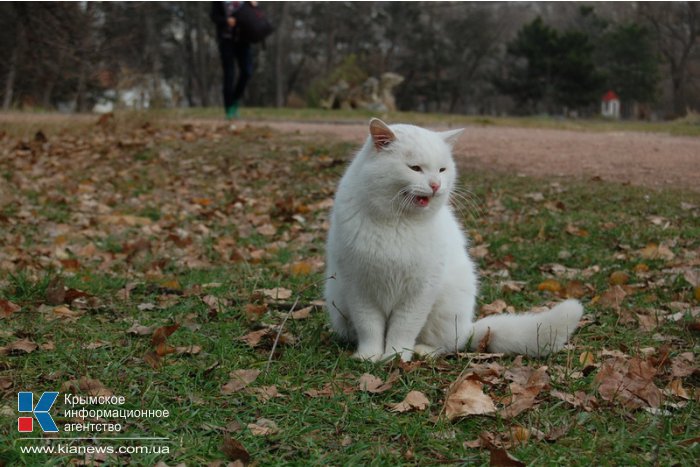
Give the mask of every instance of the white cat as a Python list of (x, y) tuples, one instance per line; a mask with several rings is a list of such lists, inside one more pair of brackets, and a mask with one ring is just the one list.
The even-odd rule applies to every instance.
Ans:
[(411, 125), (387, 125), (379, 119), (372, 119), (369, 126), (370, 136), (341, 179), (335, 199), (327, 243), (327, 276), (325, 297), (332, 327), (342, 338), (357, 344), (355, 358), (375, 361), (391, 358), (398, 353), (403, 361), (411, 360), (413, 353), (438, 355), (457, 351), (469, 344), (473, 350), (489, 331), (488, 349), (493, 352), (515, 353), (536, 356), (549, 354), (562, 348), (578, 325), (583, 309), (579, 301), (567, 300), (547, 312), (510, 315), (493, 315), (474, 322), (474, 310), (478, 286), (474, 265), (467, 252), (467, 240), (448, 202), (456, 181), (456, 168), (451, 153), (451, 144), (463, 130), (438, 133)]

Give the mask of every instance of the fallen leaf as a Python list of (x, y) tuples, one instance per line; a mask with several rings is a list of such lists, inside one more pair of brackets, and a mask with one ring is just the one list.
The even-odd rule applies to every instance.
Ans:
[(313, 309), (313, 306), (309, 306), (293, 312), (289, 316), (294, 320), (300, 320), (309, 318)]
[(151, 342), (154, 347), (157, 347), (162, 344), (166, 342), (167, 338), (171, 335), (180, 327), (180, 323), (176, 323), (174, 324), (160, 327), (155, 330), (152, 336)]
[(63, 392), (76, 393), (83, 393), (90, 396), (103, 397), (110, 397), (115, 394), (109, 389), (105, 387), (101, 381), (83, 376), (77, 380), (70, 380), (62, 384), (61, 388)]
[(191, 355), (196, 355), (200, 353), (202, 349), (202, 347), (198, 345), (191, 345), (189, 346), (175, 347), (175, 353), (179, 355), (184, 355), (182, 354)]
[(672, 252), (668, 246), (662, 244), (658, 245), (654, 243), (649, 243), (647, 246), (639, 251), (639, 254), (642, 258), (652, 260), (656, 260), (660, 259), (669, 261), (675, 258), (675, 254)]
[(258, 388), (251, 388), (251, 391), (258, 396), (258, 398), (264, 402), (266, 402), (273, 398), (283, 397), (278, 391), (277, 387), (274, 385), (270, 386), (266, 386)]
[(576, 280), (572, 280), (567, 283), (563, 292), (563, 298), (581, 298), (585, 296), (587, 292), (586, 287), (581, 281)]
[(5, 390), (10, 388), (14, 385), (13, 384), (12, 380), (8, 377), (2, 376), (4, 377), (0, 377), (0, 390)]
[(393, 412), (402, 413), (414, 410), (421, 411), (426, 409), (430, 404), (430, 402), (423, 392), (413, 390), (408, 393), (404, 399), (404, 400), (398, 403), (389, 405), (391, 411)]
[(153, 329), (150, 327), (145, 326), (140, 324), (136, 322), (133, 323), (133, 324), (126, 332), (130, 334), (139, 335), (150, 335), (153, 333)]
[(684, 352), (675, 357), (671, 361), (671, 375), (675, 378), (681, 378), (689, 376), (699, 370), (695, 365), (694, 362), (695, 357), (693, 352)]
[(313, 272), (313, 264), (304, 261), (300, 261), (291, 264), (289, 268), (290, 274), (294, 276), (307, 276)]
[(628, 283), (630, 278), (626, 272), (622, 271), (615, 271), (610, 275), (609, 280), (610, 285), (623, 285)]
[(585, 229), (572, 224), (568, 224), (565, 229), (566, 232), (571, 235), (581, 237), (588, 237), (589, 235), (588, 231)]
[(10, 355), (15, 354), (30, 353), (35, 351), (38, 347), (38, 345), (26, 338), (24, 338), (13, 342), (4, 347), (0, 347), (0, 355)]
[(250, 304), (246, 304), (245, 309), (244, 309), (246, 317), (248, 321), (256, 321), (266, 312), (268, 308), (268, 304), (262, 304), (260, 305), (248, 303)]
[(445, 406), (445, 413), (449, 420), (454, 420), (458, 418), (470, 415), (482, 415), (496, 412), (496, 408), (492, 399), (482, 391), (482, 383), (475, 379), (469, 377), (474, 375), (470, 373), (459, 379), (450, 386), (446, 399)]
[(594, 355), (590, 352), (587, 351), (582, 353), (579, 357), (579, 361), (583, 367), (587, 367), (593, 365), (594, 365), (595, 361)]
[(498, 299), (493, 302), (489, 304), (485, 304), (481, 306), (480, 312), (480, 316), (485, 316), (502, 313), (507, 307), (506, 302), (500, 299)]
[(359, 390), (376, 394), (384, 392), (390, 389), (400, 376), (400, 372), (396, 370), (389, 375), (386, 381), (383, 381), (379, 378), (368, 373), (364, 373), (360, 378), (358, 382)]
[(225, 437), (221, 449), (222, 451), (230, 461), (236, 462), (238, 461), (243, 463), (244, 465), (250, 463), (250, 455), (243, 445), (238, 441), (230, 437)]
[(242, 369), (240, 370), (236, 370), (230, 373), (230, 381), (223, 385), (221, 392), (224, 395), (229, 395), (239, 391), (255, 381), (260, 373), (260, 370), (252, 369)]
[(57, 306), (52, 309), (50, 314), (46, 318), (50, 320), (56, 319), (60, 319), (66, 321), (74, 321), (84, 314), (80, 312), (69, 309), (66, 305), (60, 305), (62, 306)]
[(516, 458), (511, 455), (503, 448), (496, 448), (493, 447), (489, 448), (490, 454), (490, 458), (489, 465), (492, 467), (525, 467), (526, 464), (520, 461)]
[(292, 295), (292, 291), (288, 289), (279, 287), (278, 288), (268, 289), (260, 289), (255, 292), (261, 292), (265, 296), (271, 299), (276, 300), (288, 300)]
[(675, 396), (683, 399), (690, 400), (690, 396), (686, 389), (682, 386), (682, 380), (678, 379), (674, 379), (668, 384), (667, 388), (667, 392)]
[(538, 291), (546, 291), (554, 293), (558, 293), (563, 289), (562, 284), (558, 281), (554, 279), (546, 279), (537, 286)]
[(248, 428), (254, 436), (266, 436), (276, 434), (280, 431), (277, 424), (273, 421), (265, 418), (259, 418), (256, 422), (247, 425)]
[(614, 308), (619, 309), (623, 301), (627, 294), (623, 288), (619, 285), (615, 285), (603, 293), (600, 297), (597, 303), (602, 306), (610, 308)]
[(13, 314), (14, 312), (19, 311), (21, 307), (7, 300), (0, 298), (0, 318), (6, 318)]
[(247, 343), (251, 347), (255, 348), (255, 347), (259, 346), (263, 338), (267, 336), (273, 332), (270, 328), (264, 328), (259, 330), (251, 332), (239, 338), (241, 340)]
[(632, 410), (645, 407), (659, 408), (662, 398), (662, 393), (655, 385), (653, 381), (656, 371), (648, 362), (635, 357), (628, 360), (620, 357), (605, 361), (602, 365), (595, 377), (594, 382), (602, 399), (611, 402), (619, 403), (626, 408)]
[(52, 278), (46, 288), (45, 295), (45, 303), (52, 306), (59, 305), (63, 304), (65, 299), (65, 287), (63, 279), (59, 276), (57, 276)]

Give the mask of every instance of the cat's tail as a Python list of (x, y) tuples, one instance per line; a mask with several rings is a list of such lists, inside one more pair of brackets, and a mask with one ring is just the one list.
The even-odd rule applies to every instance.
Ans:
[(533, 356), (544, 356), (561, 350), (575, 330), (583, 313), (583, 306), (576, 300), (570, 299), (559, 304), (547, 311), (538, 313), (506, 314), (493, 315), (477, 320), (474, 324), (474, 331), (470, 344), (473, 350), (477, 349), (487, 333), (489, 334), (487, 347), (490, 352), (500, 352), (512, 354), (521, 354)]

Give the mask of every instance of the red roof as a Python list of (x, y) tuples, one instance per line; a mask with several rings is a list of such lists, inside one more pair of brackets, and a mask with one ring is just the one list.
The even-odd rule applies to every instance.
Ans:
[(603, 95), (602, 99), (604, 102), (608, 102), (614, 100), (619, 100), (619, 96), (614, 92), (610, 89), (608, 92)]

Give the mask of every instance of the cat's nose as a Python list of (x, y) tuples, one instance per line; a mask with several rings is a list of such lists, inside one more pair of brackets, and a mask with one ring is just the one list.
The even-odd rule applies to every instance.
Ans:
[(441, 185), (440, 182), (433, 181), (429, 183), (429, 185), (432, 190), (433, 194), (435, 194), (439, 189)]

